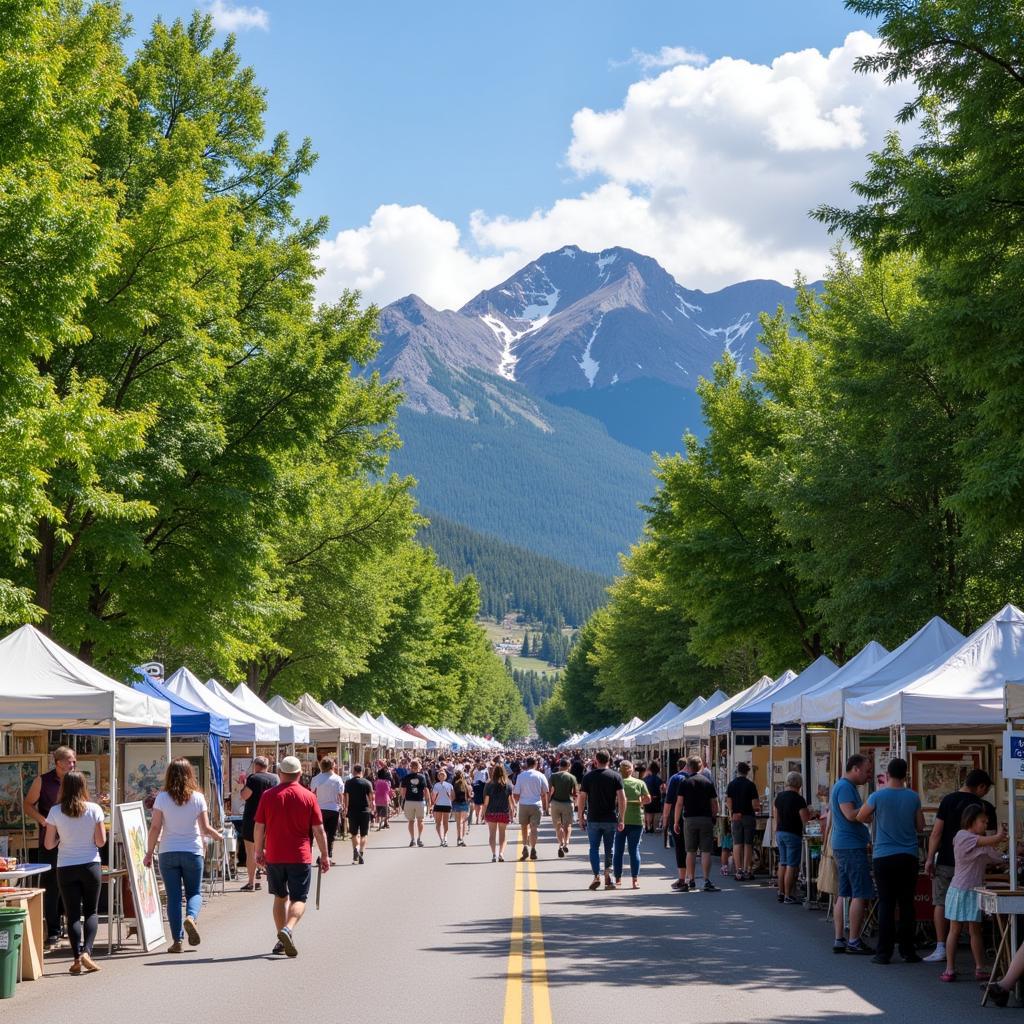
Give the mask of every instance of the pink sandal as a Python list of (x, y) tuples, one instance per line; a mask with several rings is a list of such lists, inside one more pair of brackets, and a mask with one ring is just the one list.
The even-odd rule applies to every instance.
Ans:
[(939, 980), (943, 982), (955, 982), (957, 979), (957, 975), (955, 971), (946, 970), (939, 976)]
[(976, 981), (982, 982), (986, 982), (990, 979), (991, 972), (990, 970), (976, 968), (974, 972), (974, 977)]

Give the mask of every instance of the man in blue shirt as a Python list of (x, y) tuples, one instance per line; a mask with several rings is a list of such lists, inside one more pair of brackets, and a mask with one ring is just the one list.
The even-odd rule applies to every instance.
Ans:
[[(849, 756), (845, 774), (832, 788), (830, 799), (829, 829), (832, 850), (837, 872), (837, 898), (835, 910), (835, 938), (833, 948), (834, 953), (873, 954), (874, 950), (867, 946), (861, 938), (866, 902), (875, 896), (867, 850), (870, 840), (870, 833), (866, 825), (857, 820), (857, 813), (863, 803), (857, 788), (867, 783), (873, 769), (869, 757), (860, 753)], [(849, 899), (849, 939), (845, 936), (843, 901)]]

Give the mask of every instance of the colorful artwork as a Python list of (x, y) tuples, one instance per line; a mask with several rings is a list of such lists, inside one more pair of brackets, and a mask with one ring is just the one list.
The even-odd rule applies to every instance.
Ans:
[(230, 761), (231, 783), (230, 795), (231, 801), (231, 812), (236, 815), (243, 813), (244, 802), (241, 798), (241, 792), (244, 788), (247, 779), (253, 769), (253, 760), (250, 756), (243, 757), (232, 757)]
[[(124, 802), (140, 801), (150, 811), (157, 795), (163, 786), (167, 765), (166, 744), (157, 742), (142, 743), (130, 742), (125, 745), (124, 762)], [(202, 745), (193, 743), (186, 744), (172, 743), (172, 758), (187, 757), (192, 764), (201, 788), (205, 791), (205, 764)]]
[(43, 758), (38, 755), (14, 755), (0, 757), (0, 829), (20, 829), (24, 826), (35, 830), (35, 823), (25, 816), (23, 808), (24, 797), (35, 778), (43, 773)]
[(128, 876), (135, 908), (137, 927), (144, 951), (148, 952), (164, 944), (165, 938), (155, 870), (151, 867), (147, 868), (144, 863), (147, 845), (148, 829), (145, 808), (141, 802), (118, 804), (118, 813)]
[(915, 754), (912, 759), (914, 786), (921, 798), (924, 811), (936, 811), (943, 797), (961, 788), (968, 772), (980, 765), (981, 755), (978, 751), (970, 752), (950, 751), (948, 752), (931, 751)]

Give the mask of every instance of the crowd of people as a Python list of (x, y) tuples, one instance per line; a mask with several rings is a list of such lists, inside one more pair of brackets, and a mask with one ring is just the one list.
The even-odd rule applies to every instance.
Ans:
[[(295, 933), (308, 901), (314, 865), (323, 873), (332, 868), (339, 831), (351, 840), (353, 864), (363, 866), (370, 829), (388, 829), (398, 815), (405, 819), (411, 848), (423, 848), (427, 819), (432, 820), (439, 847), (447, 847), (450, 832), (463, 847), (471, 825), (486, 824), (491, 862), (504, 862), (511, 825), (520, 828), (520, 860), (537, 861), (542, 819), (550, 814), (558, 858), (567, 857), (574, 828), (586, 833), (592, 890), (620, 888), (627, 857), (632, 889), (640, 888), (642, 836), (659, 831), (674, 849), (678, 875), (670, 888), (681, 893), (696, 889), (699, 858), (703, 892), (721, 892), (712, 875), (712, 858), (719, 847), (722, 873), (741, 881), (753, 880), (756, 825), (762, 802), (743, 762), (724, 792), (725, 814), (710, 769), (697, 757), (682, 758), (666, 780), (658, 763), (638, 764), (599, 749), (587, 763), (583, 756), (529, 751), (467, 760), (449, 754), (422, 761), (412, 756), (341, 772), (333, 758), (320, 761), (316, 775), (306, 774), (298, 758), (286, 755), (273, 773), (266, 758), (256, 757), (243, 792), (242, 832), (247, 854), (245, 892), (262, 888), (261, 875), (274, 899), (275, 953), (296, 957)], [(924, 958), (916, 952), (914, 900), (919, 872), (919, 836), (926, 828), (919, 795), (907, 786), (908, 764), (898, 757), (888, 763), (883, 784), (862, 801), (860, 790), (873, 772), (869, 757), (854, 753), (831, 791), (824, 823), (825, 847), (835, 864), (834, 953), (871, 956), (876, 964), (889, 964), (897, 953), (905, 963), (941, 962), (943, 983), (957, 981), (958, 942), (966, 925), (977, 980), (988, 979), (978, 888), (989, 865), (1003, 861), (1008, 837), (987, 797), (993, 781), (983, 769), (969, 771), (961, 788), (943, 798), (928, 838), (925, 871), (932, 878), (936, 948)], [(76, 770), (75, 751), (63, 746), (54, 752), (54, 768), (33, 781), (25, 800), (26, 813), (41, 825), (39, 855), (56, 866), (44, 906), (49, 945), (56, 941), (63, 910), (73, 957), (71, 974), (94, 973), (100, 969), (92, 957), (100, 891), (100, 850), (107, 841), (102, 808), (90, 800), (86, 777)], [(167, 895), (172, 954), (198, 943), (206, 840), (221, 841), (189, 760), (172, 760), (154, 804), (145, 861), (148, 867), (157, 855)], [(802, 795), (802, 776), (792, 771), (770, 808), (778, 855), (777, 900), (796, 905), (804, 829), (814, 813)], [(1024, 972), (1024, 946), (990, 996), (996, 1005), (1006, 1005), (1010, 991)], [(870, 949), (863, 936), (868, 901), (877, 899), (878, 947)]]

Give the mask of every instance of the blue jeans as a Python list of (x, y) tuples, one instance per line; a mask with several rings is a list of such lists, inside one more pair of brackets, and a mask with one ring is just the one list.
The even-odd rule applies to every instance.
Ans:
[(780, 866), (787, 867), (799, 868), (802, 857), (802, 836), (781, 830), (776, 833), (780, 862)]
[(626, 824), (623, 831), (615, 833), (613, 848), (613, 866), (614, 876), (617, 881), (622, 876), (624, 852), (628, 844), (631, 877), (635, 880), (638, 876), (641, 863), (639, 848), (643, 831), (643, 826)]
[(588, 820), (587, 827), (589, 842), (589, 857), (594, 876), (600, 875), (600, 846), (603, 840), (605, 859), (605, 869), (607, 874), (612, 862), (612, 846), (617, 827), (616, 822), (594, 822)]
[(184, 937), (182, 910), (182, 886), (186, 897), (187, 914), (194, 919), (198, 918), (202, 906), (201, 887), (203, 874), (204, 860), (201, 855), (187, 852), (168, 852), (159, 854), (160, 871), (164, 882), (167, 898), (167, 913), (172, 942), (178, 941)]

